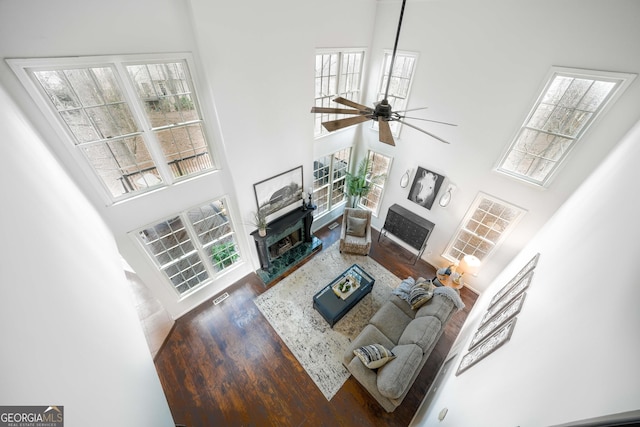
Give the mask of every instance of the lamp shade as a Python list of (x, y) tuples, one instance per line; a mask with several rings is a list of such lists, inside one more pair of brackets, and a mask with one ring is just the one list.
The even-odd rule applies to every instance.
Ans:
[(471, 275), (476, 275), (480, 266), (481, 262), (476, 256), (470, 255), (465, 255), (461, 261), (460, 260), (459, 269), (466, 274)]

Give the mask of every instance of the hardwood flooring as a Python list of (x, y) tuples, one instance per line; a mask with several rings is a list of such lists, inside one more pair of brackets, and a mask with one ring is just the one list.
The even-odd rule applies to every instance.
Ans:
[[(327, 401), (254, 304), (253, 299), (267, 289), (255, 274), (250, 274), (228, 289), (229, 298), (217, 306), (209, 302), (200, 306), (178, 320), (156, 357), (155, 364), (175, 422), (189, 427), (236, 426), (407, 426), (421, 403), (477, 297), (475, 293), (465, 288), (460, 291), (467, 308), (453, 317), (409, 393), (399, 408), (389, 415), (351, 376), (331, 401)], [(403, 278), (409, 276), (430, 278), (435, 276), (435, 268), (421, 260), (413, 265), (414, 256), (383, 236), (378, 243), (378, 233), (374, 231), (374, 242), (370, 256), (397, 276)], [(315, 233), (323, 242), (323, 251), (339, 239), (340, 227), (330, 230), (326, 227)]]

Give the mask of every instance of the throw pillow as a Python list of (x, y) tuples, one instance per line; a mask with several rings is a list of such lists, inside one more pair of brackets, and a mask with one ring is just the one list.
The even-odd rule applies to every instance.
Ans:
[(396, 357), (392, 352), (392, 351), (379, 344), (373, 344), (371, 345), (363, 346), (353, 351), (353, 352), (362, 362), (365, 366), (371, 369), (377, 369)]
[(409, 302), (410, 292), (412, 288), (415, 284), (415, 280), (411, 277), (407, 277), (409, 278), (403, 280), (397, 288), (393, 289), (392, 294), (399, 296), (402, 299)]
[(347, 228), (346, 233), (350, 235), (360, 237), (364, 237), (366, 233), (366, 229), (367, 219), (365, 218), (359, 218), (348, 216), (347, 219)]
[(432, 284), (425, 287), (417, 283), (411, 290), (409, 297), (409, 303), (414, 311), (418, 309), (427, 302), (433, 297), (433, 293)]

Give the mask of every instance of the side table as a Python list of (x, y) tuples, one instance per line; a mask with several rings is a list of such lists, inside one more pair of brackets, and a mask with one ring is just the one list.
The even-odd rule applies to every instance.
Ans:
[(464, 287), (464, 281), (463, 276), (459, 276), (458, 280), (454, 281), (451, 277), (451, 275), (446, 275), (436, 274), (436, 279), (437, 277), (438, 282), (445, 286), (451, 287), (458, 290)]

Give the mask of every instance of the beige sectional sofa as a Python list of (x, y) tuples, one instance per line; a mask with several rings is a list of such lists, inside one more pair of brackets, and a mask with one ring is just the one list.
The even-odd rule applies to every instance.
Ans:
[[(412, 309), (409, 303), (403, 297), (402, 286), (407, 290), (414, 281), (408, 277), (394, 292), (370, 320), (368, 324), (353, 341), (343, 356), (343, 364), (353, 376), (379, 403), (388, 412), (392, 412), (401, 404), (442, 334), (446, 324), (456, 312), (464, 307), (458, 293), (454, 288), (438, 287), (433, 291), (433, 298), (416, 310)], [(396, 357), (378, 369), (368, 369), (359, 358), (354, 355), (354, 349), (372, 344), (380, 344), (393, 352)], [(417, 282), (425, 280), (418, 278)]]

